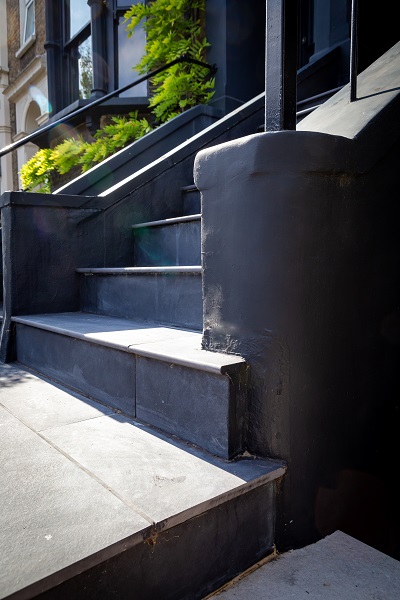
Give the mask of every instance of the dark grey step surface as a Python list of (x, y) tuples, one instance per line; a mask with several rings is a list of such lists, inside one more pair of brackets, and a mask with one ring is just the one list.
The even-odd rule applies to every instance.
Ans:
[(136, 266), (179, 265), (201, 265), (201, 214), (193, 214), (184, 216), (137, 224), (133, 226), (134, 240), (134, 262)]
[(103, 406), (35, 375), (15, 364), (0, 365), (0, 454), (2, 458), (0, 473), (0, 598), (23, 600), (37, 597), (50, 599), (77, 598), (201, 598), (273, 550), (274, 537), (275, 481), (285, 474), (284, 463), (243, 457), (235, 461), (224, 461), (192, 448)]
[(16, 328), (16, 355), (20, 363), (76, 391), (188, 441), (224, 458), (232, 457), (241, 450), (245, 404), (242, 387), (247, 371), (246, 364), (242, 357), (201, 350), (201, 333), (153, 324), (84, 313), (63, 313), (12, 317)]
[(183, 195), (183, 214), (188, 215), (197, 213), (201, 213), (201, 200), (200, 193), (198, 189), (195, 184), (190, 184), (181, 188), (181, 192)]
[(80, 268), (76, 271), (81, 274), (81, 311), (124, 318), (148, 321), (201, 330), (203, 321), (202, 312), (202, 285), (201, 268), (198, 264), (193, 266), (134, 267), (116, 268)]

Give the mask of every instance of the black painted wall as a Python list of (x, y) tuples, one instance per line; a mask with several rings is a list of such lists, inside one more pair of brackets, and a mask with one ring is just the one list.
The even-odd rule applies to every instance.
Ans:
[(400, 385), (398, 369), (400, 355), (399, 314), (400, 241), (397, 166), (400, 158), (399, 97), (378, 115), (370, 113), (371, 120), (357, 139), (306, 131), (285, 131), (251, 136), (198, 153), (195, 164), (195, 181), (202, 194), (204, 348), (242, 355), (250, 364), (250, 383), (248, 399), (248, 447), (251, 452), (288, 460), (288, 472), (282, 484), (277, 532), (278, 550), (302, 546), (339, 529), (399, 559), (400, 520), (397, 509), (400, 500), (396, 482), (397, 458), (397, 434), (400, 424)]

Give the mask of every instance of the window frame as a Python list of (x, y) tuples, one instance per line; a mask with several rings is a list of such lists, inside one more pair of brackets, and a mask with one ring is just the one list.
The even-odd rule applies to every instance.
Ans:
[[(25, 45), (35, 34), (35, 25), (36, 27), (35, 18), (35, 0), (24, 0), (24, 13), (23, 26), (22, 45)], [(29, 21), (28, 17), (29, 9), (32, 9), (32, 31), (28, 34), (27, 30)]]
[[(120, 26), (119, 21), (124, 14), (133, 4), (137, 4), (140, 0), (114, 0), (113, 13), (113, 52), (114, 72), (113, 85), (115, 90), (126, 85), (127, 81), (121, 84), (120, 83), (120, 52), (118, 30)], [(148, 98), (149, 94), (148, 80), (145, 82), (146, 90), (146, 94), (141, 93), (139, 94), (135, 93), (137, 88), (134, 86), (129, 90), (123, 93), (121, 96), (132, 97)], [(136, 78), (139, 78), (139, 74), (137, 74)], [(132, 68), (135, 65), (131, 65)]]
[(66, 85), (64, 85), (65, 93), (64, 104), (68, 105), (80, 99), (79, 61), (79, 48), (86, 40), (90, 40), (91, 34), (91, 19), (84, 24), (71, 38), (70, 33), (70, 5), (68, 0), (62, 0), (62, 18), (63, 52), (63, 57), (65, 65), (65, 79)]
[[(72, 26), (76, 34), (69, 40), (70, 14), (71, 4), (66, 0), (46, 0), (46, 31), (47, 39), (45, 43), (45, 48), (47, 56), (49, 101), (51, 106), (50, 119), (61, 113), (74, 110), (80, 103), (114, 91), (118, 88), (116, 76), (117, 70), (115, 62), (118, 57), (118, 41), (115, 28), (117, 13), (117, 7), (120, 14), (130, 7), (135, 0), (126, 0), (123, 6), (123, 0), (115, 0), (108, 0), (102, 3), (101, 17), (92, 23), (93, 6), (91, 6), (91, 19), (82, 26), (80, 30), (76, 32), (76, 22)], [(91, 36), (91, 51), (97, 53), (92, 57), (93, 71), (93, 86), (91, 96), (88, 100), (87, 95), (83, 98), (79, 91), (83, 89), (79, 78), (78, 49), (80, 44)], [(143, 107), (148, 107), (148, 89), (146, 95), (136, 96), (135, 87), (132, 87), (130, 96), (113, 99), (109, 105), (110, 112), (115, 112), (118, 106), (125, 110), (128, 105)]]

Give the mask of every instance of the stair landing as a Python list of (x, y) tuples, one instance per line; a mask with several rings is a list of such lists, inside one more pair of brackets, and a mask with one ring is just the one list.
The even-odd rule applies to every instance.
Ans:
[(182, 598), (201, 598), (273, 550), (274, 481), (285, 473), (283, 463), (246, 457), (231, 462), (217, 458), (138, 423), (125, 415), (40, 378), (15, 364), (0, 365), (0, 503), (0, 598), (94, 598), (99, 597)]

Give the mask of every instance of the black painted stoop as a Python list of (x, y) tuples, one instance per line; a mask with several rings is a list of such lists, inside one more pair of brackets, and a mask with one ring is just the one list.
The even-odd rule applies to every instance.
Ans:
[[(87, 403), (102, 407), (110, 420), (130, 426), (128, 446), (115, 450), (115, 436), (126, 436), (126, 428), (108, 438), (100, 427), (92, 444), (93, 429), (82, 426), (85, 451), (50, 431), (37, 433), (112, 494), (114, 487), (108, 483), (119, 463), (121, 453), (130, 450), (129, 465), (120, 475), (115, 496), (135, 512), (140, 525), (126, 525), (123, 536), (83, 555), (80, 547), (71, 562), (56, 561), (41, 578), (9, 596), (15, 598), (118, 598), (201, 599), (266, 556), (274, 556), (277, 489), (286, 469), (284, 462), (249, 456), (246, 447), (248, 365), (241, 356), (202, 349), (203, 319), (200, 194), (191, 181), (195, 152), (190, 154), (171, 165), (169, 157), (151, 170), (120, 187), (92, 197), (9, 192), (2, 196), (2, 220), (6, 224), (4, 324), (1, 331), (0, 358)], [(97, 446), (109, 468), (104, 476), (102, 464), (94, 469), (91, 454)], [(45, 406), (48, 392), (36, 403)], [(141, 491), (150, 489), (147, 501)], [(90, 492), (84, 502), (91, 502)]]
[[(32, 296), (17, 311), (18, 293), (6, 294), (15, 310), (9, 321), (13, 364), (108, 412), (100, 429), (81, 424), (85, 441), (80, 449), (73, 441), (57, 438), (59, 431), (47, 430), (38, 434), (99, 482), (136, 512), (139, 500), (131, 500), (125, 490), (150, 490), (148, 499), (138, 513), (139, 524), (125, 526), (124, 535), (117, 542), (101, 544), (97, 551), (86, 554), (79, 543), (71, 563), (49, 557), (49, 571), (13, 594), (12, 598), (95, 598), (99, 597), (201, 599), (266, 556), (275, 556), (275, 519), (277, 487), (286, 470), (283, 462), (250, 457), (245, 448), (247, 365), (243, 357), (202, 350), (202, 273), (200, 248), (201, 218), (199, 194), (191, 184), (182, 188), (181, 215), (131, 224), (126, 228), (131, 238), (132, 262), (130, 266), (106, 267), (77, 266), (69, 276), (56, 266), (57, 254), (70, 249), (70, 263), (75, 263), (74, 250), (96, 263), (97, 244), (92, 248), (88, 243), (91, 219), (102, 213), (91, 207), (89, 213), (81, 207), (71, 229), (60, 231), (52, 251), (53, 263), (46, 261), (54, 276), (47, 281), (53, 298), (70, 293), (80, 301), (75, 310), (47, 312), (33, 311)], [(34, 206), (27, 206), (18, 216), (20, 196), (12, 194), (3, 215), (10, 220), (8, 246), (13, 248), (13, 215), (34, 229), (41, 257), (48, 252), (43, 220), (38, 238)], [(46, 277), (40, 285), (38, 273), (25, 273), (28, 288), (37, 274), (41, 305), (46, 305)], [(96, 446), (105, 454), (106, 472), (92, 455)], [(128, 452), (130, 469), (119, 475), (122, 451)], [(115, 431), (118, 441), (107, 431), (121, 423), (131, 428)], [(59, 215), (59, 196), (50, 220)], [(128, 438), (123, 450), (119, 447), (121, 433)], [(43, 406), (50, 400), (48, 391), (39, 402)], [(24, 248), (15, 259), (28, 256)], [(82, 239), (88, 251), (81, 252)]]
[(246, 362), (239, 356), (208, 352), (201, 349), (202, 329), (202, 281), (200, 259), (200, 225), (199, 200), (197, 200), (197, 213), (132, 225), (133, 265), (124, 267), (79, 267), (74, 270), (79, 280), (80, 309), (72, 312), (20, 315), (11, 317), (15, 328), (15, 349), (17, 362), (73, 390), (121, 411), (125, 414), (185, 440), (228, 460), (244, 450)]

